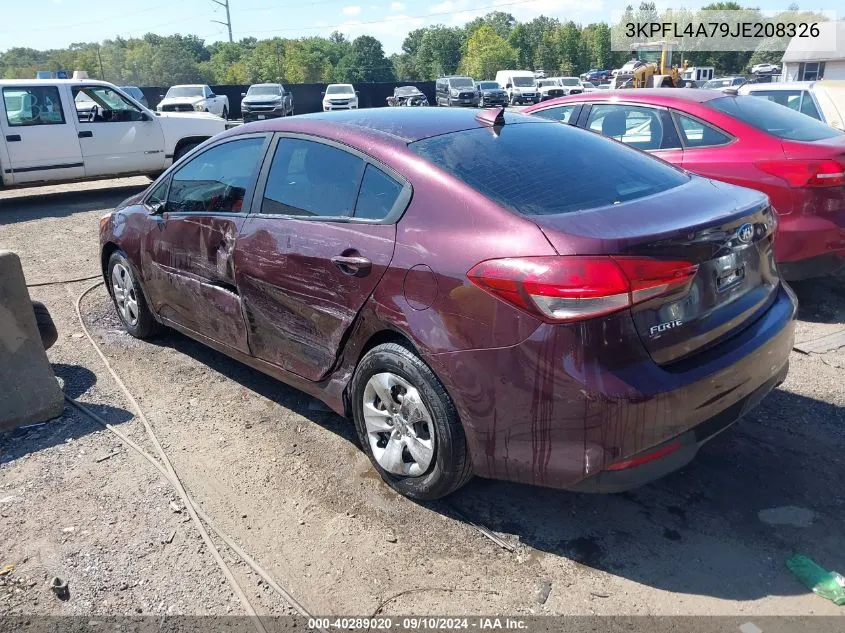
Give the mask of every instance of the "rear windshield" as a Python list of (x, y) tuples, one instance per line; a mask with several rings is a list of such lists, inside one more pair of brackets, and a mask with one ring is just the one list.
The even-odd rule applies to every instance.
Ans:
[(764, 99), (747, 96), (726, 97), (709, 100), (706, 105), (734, 117), (750, 125), (781, 139), (797, 141), (816, 141), (844, 134), (815, 119)]
[(683, 172), (657, 159), (602, 136), (566, 125), (538, 122), (506, 124), (500, 128), (477, 128), (424, 139), (410, 144), (410, 149), (501, 205), (525, 215), (549, 215), (592, 209), (655, 194), (684, 184), (689, 179)]

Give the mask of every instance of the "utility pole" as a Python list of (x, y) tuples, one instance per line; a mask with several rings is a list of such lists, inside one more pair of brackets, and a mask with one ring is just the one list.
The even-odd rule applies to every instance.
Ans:
[(229, 42), (232, 43), (233, 41), (232, 29), (229, 6), (229, 0), (212, 0), (212, 2), (224, 7), (226, 11), (226, 21), (210, 20), (213, 22), (220, 24), (226, 25), (228, 29)]

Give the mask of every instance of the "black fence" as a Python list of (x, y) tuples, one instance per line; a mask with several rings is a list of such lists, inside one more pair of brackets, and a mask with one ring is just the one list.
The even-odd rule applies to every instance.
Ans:
[[(392, 96), (395, 87), (411, 85), (415, 86), (426, 95), (430, 103), (435, 103), (435, 81), (426, 81), (424, 82), (396, 82), (355, 84), (355, 88), (359, 94), (359, 108), (366, 108), (387, 106), (387, 97)], [(322, 95), (328, 84), (285, 84), (286, 89), (293, 93), (294, 111), (298, 114), (322, 111)], [(247, 91), (249, 85), (219, 85), (210, 87), (215, 94), (228, 96), (230, 117), (236, 119), (241, 117), (240, 103), (242, 98), (241, 94)], [(166, 92), (168, 88), (154, 87), (141, 87), (150, 107), (154, 109)]]

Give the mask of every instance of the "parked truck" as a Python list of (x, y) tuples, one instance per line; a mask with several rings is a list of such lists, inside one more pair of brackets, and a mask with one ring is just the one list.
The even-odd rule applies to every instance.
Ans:
[(135, 175), (157, 175), (199, 144), (224, 130), (226, 125), (222, 118), (206, 113), (155, 113), (110, 83), (91, 80), (34, 79), (30, 80), (0, 80), (0, 174), (2, 187)]

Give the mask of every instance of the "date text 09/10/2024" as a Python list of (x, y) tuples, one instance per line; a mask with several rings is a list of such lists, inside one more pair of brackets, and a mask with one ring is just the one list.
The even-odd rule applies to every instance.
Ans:
[(322, 629), (353, 630), (357, 629), (378, 630), (522, 630), (527, 629), (527, 624), (524, 620), (517, 618), (481, 617), (468, 618), (464, 617), (405, 617), (401, 618), (379, 617), (333, 617), (331, 618), (309, 618), (307, 629), (312, 630)]

